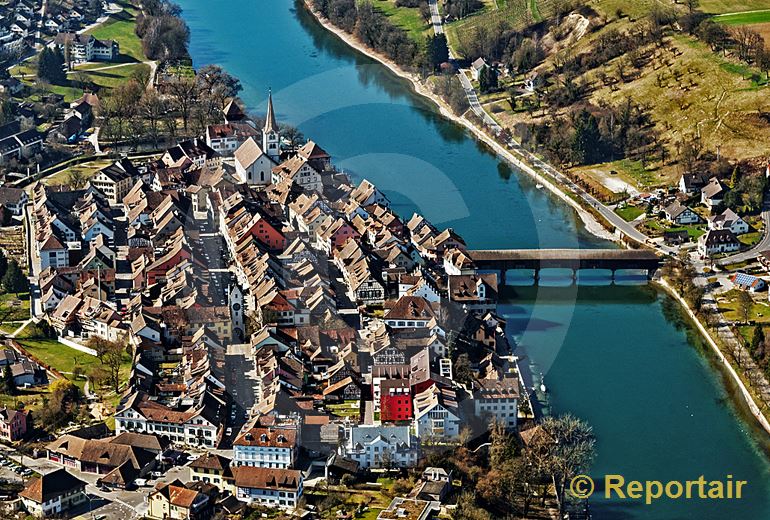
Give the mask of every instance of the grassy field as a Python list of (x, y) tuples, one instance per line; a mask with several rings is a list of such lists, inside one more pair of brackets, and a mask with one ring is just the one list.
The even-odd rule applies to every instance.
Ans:
[(143, 52), (141, 41), (135, 33), (136, 21), (136, 9), (123, 3), (124, 10), (118, 14), (114, 15), (104, 24), (89, 31), (88, 32), (98, 39), (109, 39), (116, 40), (119, 44), (121, 61), (129, 62), (132, 61), (142, 61), (147, 60)]
[(645, 209), (641, 207), (637, 206), (631, 206), (629, 205), (616, 209), (615, 212), (622, 217), (625, 221), (629, 222), (634, 220), (641, 215), (645, 213)]
[[(140, 63), (146, 61), (142, 48), (141, 41), (134, 31), (136, 26), (136, 9), (128, 4), (123, 4), (124, 10), (114, 15), (105, 23), (87, 32), (99, 39), (112, 39), (118, 41), (120, 48), (120, 54), (116, 62), (87, 63), (74, 66), (72, 71), (68, 72), (68, 82), (60, 85), (43, 85), (45, 91), (62, 95), (68, 104), (83, 95), (82, 84), (93, 84), (102, 89), (111, 89), (130, 78), (147, 76), (151, 70), (148, 64)], [(20, 79), (30, 86), (41, 86), (36, 80), (36, 57), (10, 69), (11, 75)], [(37, 96), (33, 95), (29, 100), (34, 101)]]
[(743, 25), (756, 24), (770, 22), (770, 9), (762, 11), (742, 12), (714, 16), (713, 20), (726, 25)]
[(29, 388), (31, 389), (18, 388), (15, 395), (12, 396), (4, 394), (0, 394), (0, 406), (16, 409), (19, 404), (23, 404), (26, 410), (34, 411), (42, 408), (44, 404), (44, 397), (49, 393), (46, 386), (38, 388)]
[[(18, 342), (33, 356), (62, 373), (82, 389), (85, 383), (83, 379), (76, 380), (70, 376), (76, 367), (87, 374), (90, 369), (101, 364), (96, 357), (71, 348), (51, 339), (19, 339)], [(121, 376), (124, 381), (131, 371), (131, 357), (125, 354), (121, 371)]]
[[(720, 310), (723, 314), (725, 319), (736, 322), (740, 322), (743, 318), (738, 315), (737, 308), (737, 299), (739, 292), (736, 288), (724, 293), (724, 297), (719, 299), (718, 304)], [(770, 323), (770, 305), (767, 301), (766, 294), (760, 294), (755, 297), (749, 319), (759, 323), (765, 324)]]
[(758, 243), (762, 236), (762, 235), (759, 231), (755, 231), (740, 235), (736, 238), (745, 246), (749, 247), (753, 246)]
[(73, 170), (79, 170), (83, 177), (87, 179), (95, 175), (97, 171), (111, 164), (112, 160), (106, 159), (104, 160), (98, 160), (67, 168), (49, 177), (46, 177), (42, 182), (47, 185), (52, 186), (65, 184), (69, 181), (70, 172)]
[[(644, 51), (649, 57), (642, 69), (622, 81), (606, 85), (599, 79), (601, 73), (615, 78), (620, 59), (612, 60), (604, 66), (587, 72), (575, 80), (586, 85), (590, 95), (585, 99), (600, 107), (604, 103), (617, 106), (629, 99), (648, 105), (661, 142), (667, 149), (668, 160), (664, 165), (654, 156), (643, 169), (639, 163), (600, 165), (604, 174), (610, 169), (617, 170), (619, 178), (643, 190), (673, 183), (681, 173), (679, 165), (671, 160), (677, 156), (677, 145), (685, 135), (699, 134), (703, 149), (714, 152), (719, 146), (723, 155), (731, 159), (744, 159), (764, 156), (770, 153), (770, 127), (761, 116), (770, 106), (766, 90), (767, 82), (765, 74), (714, 52), (699, 40), (680, 33), (676, 33), (668, 39), (668, 49), (647, 47)], [(575, 44), (573, 52), (590, 52), (596, 40), (606, 31), (629, 29), (628, 20), (616, 20), (599, 29), (586, 35)], [(531, 115), (523, 111), (495, 114), (507, 127), (520, 123), (539, 123), (544, 120), (543, 111), (534, 111)], [(552, 70), (555, 57), (551, 56), (536, 70), (543, 71)], [(560, 115), (567, 115), (567, 110), (560, 110)], [(601, 0), (600, 5), (607, 6), (607, 2)]]
[(677, 226), (669, 228), (665, 231), (673, 232), (680, 231), (686, 231), (692, 240), (695, 240), (705, 233), (705, 229), (703, 225), (690, 225), (686, 226)]
[(700, 0), (699, 10), (711, 14), (729, 13), (747, 11), (770, 9), (770, 0), (741, 0), (739, 3), (734, 0)]
[[(18, 295), (11, 293), (0, 295), (0, 324), (4, 325), (8, 322), (21, 321), (26, 320), (30, 318), (30, 302), (28, 293), (21, 293)], [(12, 326), (13, 330), (18, 326)]]
[(140, 77), (147, 76), (150, 70), (150, 66), (143, 63), (133, 63), (114, 67), (104, 66), (102, 70), (81, 71), (79, 70), (74, 71), (68, 75), (71, 83), (79, 83), (81, 75), (84, 80), (97, 85), (103, 88), (113, 88), (133, 77)]
[(334, 404), (326, 405), (325, 407), (330, 413), (340, 417), (358, 417), (360, 414), (360, 407), (358, 402), (346, 402), (339, 404)]
[(420, 43), (424, 42), (427, 36), (432, 33), (432, 29), (429, 24), (424, 21), (421, 16), (418, 8), (400, 7), (395, 7), (395, 0), (372, 0), (372, 5), (386, 15), (394, 25), (403, 29), (408, 32), (410, 38)]
[(52, 339), (22, 339), (18, 341), (27, 351), (41, 361), (65, 374), (73, 372), (74, 368), (78, 367), (87, 372), (90, 368), (99, 364), (99, 360), (95, 357), (68, 347)]

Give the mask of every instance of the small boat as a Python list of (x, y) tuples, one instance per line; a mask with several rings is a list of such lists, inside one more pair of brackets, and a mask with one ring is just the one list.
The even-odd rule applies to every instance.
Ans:
[(542, 190), (544, 187), (544, 185), (540, 183), (538, 183), (537, 185), (536, 183), (536, 188), (540, 190)]
[(547, 389), (545, 384), (543, 383), (540, 384), (540, 389), (542, 393), (547, 393)]

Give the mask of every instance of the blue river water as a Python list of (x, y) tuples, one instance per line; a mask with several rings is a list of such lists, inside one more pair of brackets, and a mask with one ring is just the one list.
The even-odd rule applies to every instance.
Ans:
[[(216, 62), (243, 81), (242, 98), (251, 112), (263, 115), (268, 89), (272, 89), (278, 119), (297, 126), (332, 155), (336, 164), (356, 179), (367, 178), (387, 192), (399, 213), (408, 218), (416, 210), (441, 227), (454, 227), (474, 248), (612, 247), (587, 233), (569, 207), (505, 165), (459, 127), (443, 119), (429, 102), (413, 93), (408, 84), (323, 29), (302, 7), (291, 0), (179, 0), (191, 32), (191, 53), (196, 67)], [(597, 457), (590, 474), (599, 482), (604, 474), (621, 474), (628, 480), (725, 479), (748, 480), (742, 500), (662, 500), (648, 506), (638, 500), (592, 498), (591, 504), (595, 519), (745, 519), (770, 518), (770, 465), (761, 444), (767, 438), (741, 418), (720, 375), (681, 320), (670, 300), (650, 287), (516, 288), (516, 295), (500, 306), (523, 362), (535, 373), (543, 373), (549, 390), (549, 405), (554, 413), (570, 412), (591, 422), (597, 437)]]

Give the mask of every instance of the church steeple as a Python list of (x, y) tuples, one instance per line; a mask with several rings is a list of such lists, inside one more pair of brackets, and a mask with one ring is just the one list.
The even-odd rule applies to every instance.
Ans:
[(263, 152), (276, 162), (278, 162), (280, 155), (280, 138), (278, 125), (275, 119), (271, 89), (269, 91), (267, 110), (265, 121), (265, 124), (262, 131), (263, 139)]

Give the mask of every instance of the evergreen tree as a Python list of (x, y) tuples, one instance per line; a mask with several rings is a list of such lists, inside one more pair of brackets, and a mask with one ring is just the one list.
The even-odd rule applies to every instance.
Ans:
[(601, 135), (596, 118), (586, 110), (584, 108), (576, 117), (574, 124), (574, 133), (571, 142), (572, 160), (578, 164), (594, 164), (601, 156)]
[(442, 33), (428, 38), (428, 54), (429, 64), (433, 70), (438, 70), (441, 64), (447, 62), (449, 59), (449, 51), (447, 43), (446, 35)]
[(64, 64), (64, 56), (59, 48), (55, 47), (54, 49), (46, 48), (41, 52), (38, 58), (38, 78), (54, 84), (62, 84), (66, 79), (66, 74), (63, 68)]
[(46, 46), (41, 52), (38, 57), (38, 61), (37, 78), (48, 81), (50, 76), (49, 77), (50, 61), (50, 49)]
[(9, 264), (2, 278), (2, 285), (5, 291), (11, 293), (18, 293), (27, 291), (29, 288), (29, 284), (28, 280), (15, 260), (12, 260)]
[(2, 387), (2, 393), (8, 395), (14, 395), (16, 390), (16, 386), (15, 381), (13, 377), (10, 365), (6, 365), (3, 372)]
[(498, 87), (498, 83), (497, 72), (492, 68), (486, 65), (481, 71), (479, 75), (479, 87), (481, 92), (486, 93), (496, 89)]

